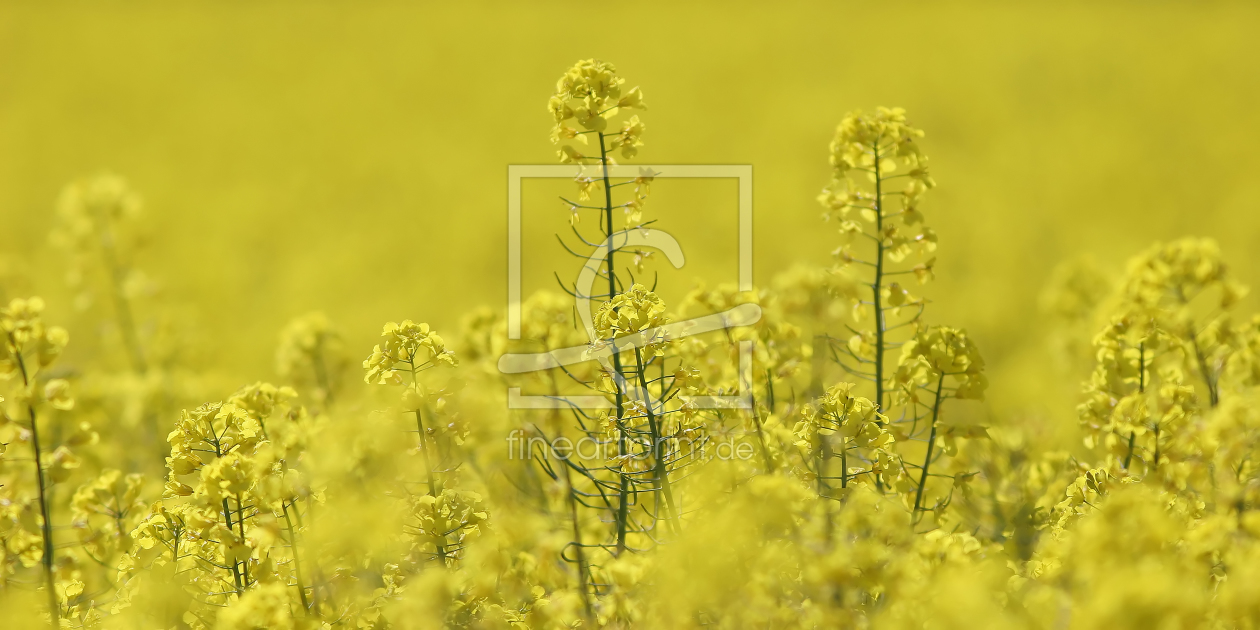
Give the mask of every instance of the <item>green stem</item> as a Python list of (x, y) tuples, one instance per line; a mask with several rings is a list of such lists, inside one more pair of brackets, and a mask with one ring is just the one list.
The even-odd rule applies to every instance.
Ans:
[(1134, 451), (1135, 436), (1135, 432), (1131, 432), (1128, 439), (1127, 452), (1123, 463), (1123, 467), (1126, 471), (1130, 468), (1132, 456)]
[[(884, 404), (884, 360), (886, 323), (882, 306), (882, 284), (884, 272), (884, 250), (882, 200), (882, 182), (880, 171), (879, 139), (876, 140), (872, 145), (874, 161), (874, 175), (875, 185), (874, 208), (876, 219), (876, 258), (873, 288), (873, 302), (876, 332), (875, 373), (875, 388), (876, 392), (875, 403), (880, 413), (888, 414)], [(877, 488), (882, 494), (883, 488), (883, 478), (877, 472), (874, 476)], [(876, 423), (882, 427), (883, 422), (877, 419)]]
[[(1139, 343), (1139, 394), (1144, 394), (1145, 388), (1145, 353), (1144, 342)], [(1135, 440), (1135, 432), (1130, 432), (1128, 440), (1127, 451), (1123, 466), (1125, 470), (1129, 469), (1134, 450)]]
[(841, 450), (840, 450), (842, 469), (842, 488), (847, 488), (848, 475), (847, 470), (847, 447), (846, 438), (842, 437), (841, 440)]
[(763, 457), (763, 460), (766, 473), (772, 473), (776, 471), (766, 442), (760, 417), (757, 408), (755, 394), (750, 394), (752, 401), (750, 413), (752, 418)]
[(42, 561), (50, 609), (54, 623), (59, 619), (59, 606), (55, 589), (53, 570), (53, 559), (54, 548), (50, 509), (48, 504), (46, 483), (42, 465), (37, 426), (37, 418), (33, 405), (28, 404), (29, 418), (32, 429), (32, 443), (37, 474), (39, 498), (39, 506), (42, 522), (41, 526), (43, 541), (43, 552)]
[(579, 588), (584, 610), (588, 620), (594, 619), (592, 606), (590, 600), (587, 564), (585, 554), (578, 513), (578, 506), (574, 488), (572, 483), (571, 472), (567, 464), (562, 466), (567, 493), (573, 534), (573, 539), (578, 567)]
[[(42, 522), (41, 527), (43, 550), (41, 561), (44, 577), (51, 622), (54, 628), (59, 627), (60, 611), (53, 572), (54, 550), (50, 511), (39, 440), (37, 416), (33, 402), (28, 400), (27, 408), (31, 429), (31, 440), (36, 470), (39, 508)], [(29, 391), (31, 387), (30, 378), (23, 359), (22, 350), (11, 333), (7, 333), (9, 344), (16, 359), (25, 389)]]
[(1189, 333), (1193, 350), (1209, 393), (1210, 406), (1214, 408), (1219, 404), (1219, 393), (1216, 381), (1199, 346), (1192, 330)]
[(876, 332), (875, 375), (875, 386), (876, 392), (875, 401), (880, 413), (888, 413), (884, 406), (884, 357), (886, 324), (882, 307), (882, 286), (884, 266), (884, 251), (882, 201), (882, 181), (880, 175), (880, 160), (878, 140), (873, 143), (875, 189), (874, 208), (876, 219), (876, 256), (873, 289), (873, 302)]
[[(243, 514), (243, 496), (239, 492), (236, 497), (238, 502), (237, 515), (237, 524), (243, 546), (245, 544), (245, 529), (244, 522), (245, 518)], [(249, 555), (242, 560), (242, 575), (243, 583), (247, 588), (250, 584), (249, 571), (248, 569)]]
[[(238, 564), (234, 558), (232, 564), (232, 569), (235, 587), (239, 598), (243, 590), (242, 578)], [(222, 507), (226, 525), (229, 532), (233, 529), (233, 524), (228, 500), (225, 496), (222, 500)]]
[(282, 501), (282, 507), (289, 536), (289, 540), (295, 565), (295, 578), (302, 605), (307, 615), (311, 614), (310, 604), (307, 597), (305, 588), (302, 579), (302, 570), (298, 544), (294, 526), (289, 514), (289, 507), (295, 507), (291, 503), (287, 504)]
[[(413, 411), (416, 418), (421, 450), (427, 477), (427, 483), (430, 494), (435, 500), (438, 499), (438, 488), (434, 477), (433, 466), (429, 453), (420, 408)], [(438, 557), (443, 567), (446, 566), (447, 555), (445, 543), (440, 542), (435, 543)]]
[(817, 491), (820, 496), (828, 496), (830, 493), (830, 488), (825, 479), (827, 471), (827, 460), (833, 456), (827, 436), (823, 434), (819, 430), (818, 437), (820, 443), (816, 465), (817, 485)]
[(771, 368), (767, 368), (766, 373), (767, 405), (769, 413), (773, 414), (775, 409), (775, 393), (773, 383), (773, 376)]
[(920, 509), (927, 480), (937, 431), (937, 423), (942, 397), (942, 391), (944, 372), (942, 371), (938, 380), (938, 386), (936, 391), (931, 422), (931, 429), (923, 465), (921, 471), (921, 476), (916, 493), (914, 505), (912, 512), (915, 522)]
[(1157, 469), (1159, 465), (1161, 456), (1160, 441), (1160, 425), (1156, 424), (1154, 430), (1155, 443), (1154, 460), (1154, 467)]
[[(318, 616), (321, 607), (321, 585), (327, 584), (320, 564), (317, 557), (312, 570), (312, 583), (311, 587), (312, 609)], [(307, 516), (313, 520), (314, 516), (314, 502), (312, 496), (308, 493), (306, 497), (307, 511)], [(303, 518), (300, 510), (295, 509), (294, 514), (298, 522), (298, 527), (303, 527)]]
[(666, 518), (672, 528), (676, 533), (677, 529), (674, 518), (677, 513), (674, 504), (665, 461), (664, 441), (652, 407), (652, 401), (644, 373), (644, 366), (641, 349), (636, 346), (634, 350), (639, 381), (642, 389), (645, 407), (649, 422), (649, 430), (652, 443), (652, 456), (654, 460), (653, 468), (658, 496), (657, 500), (658, 512), (660, 504), (660, 494), (663, 493), (668, 513)]
[[(605, 135), (599, 131), (600, 156), (605, 196), (605, 224), (607, 249), (605, 263), (608, 280), (608, 299), (612, 300), (617, 294), (615, 281), (613, 211)], [(628, 477), (619, 470), (619, 502), (617, 516), (617, 556), (625, 551), (628, 519), (628, 503), (630, 492)], [(624, 429), (620, 423), (624, 415), (624, 403), (620, 385), (623, 380), (616, 382), (615, 403), (618, 418), (619, 438), (619, 455), (624, 458), (627, 453), (627, 443)], [(615, 372), (624, 379), (619, 353), (614, 344), (612, 358)]]
[[(579, 518), (579, 503), (576, 490), (573, 483), (569, 461), (562, 461), (562, 468), (572, 530), (573, 543), (578, 567), (579, 588), (586, 620), (591, 623), (595, 619), (590, 598), (589, 572)], [(553, 409), (550, 414), (551, 426), (554, 435), (561, 435), (561, 424), (558, 417), (559, 412)], [(548, 373), (553, 395), (560, 395), (559, 388), (554, 374)], [(550, 452), (557, 457), (560, 457), (555, 451), (553, 441)]]

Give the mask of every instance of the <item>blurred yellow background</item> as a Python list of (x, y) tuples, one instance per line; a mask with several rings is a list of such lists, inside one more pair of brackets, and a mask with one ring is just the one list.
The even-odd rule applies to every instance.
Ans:
[[(755, 176), (755, 270), (760, 283), (799, 259), (823, 264), (839, 239), (813, 198), (828, 179), (827, 144), (846, 110), (901, 105), (928, 135), (922, 143), (939, 185), (922, 207), (940, 237), (938, 282), (930, 286), (928, 320), (969, 328), (990, 362), (992, 410), (999, 417), (1032, 414), (1071, 421), (1079, 378), (1055, 367), (1037, 297), (1057, 262), (1086, 253), (1113, 270), (1152, 241), (1192, 234), (1217, 238), (1242, 281), (1260, 284), (1259, 73), (1260, 12), (1254, 4), (1144, 2), (942, 4), (659, 2), (587, 4), (507, 3), (158, 2), (29, 3), (0, 1), (0, 262), (15, 285), (47, 296), (55, 320), (71, 309), (58, 254), (47, 245), (56, 195), (68, 181), (106, 168), (121, 174), (144, 196), (148, 243), (138, 263), (163, 288), (141, 319), (160, 309), (188, 314), (209, 341), (206, 360), (248, 381), (271, 377), (276, 331), (292, 316), (321, 308), (347, 333), (349, 349), (366, 355), (383, 321), (411, 317), (453, 332), (462, 314), (479, 305), (505, 307), (507, 164), (554, 162), (546, 102), (559, 75), (580, 57), (608, 59), (647, 99), (645, 147), (635, 163), (751, 163)], [(690, 258), (688, 268), (668, 275), (667, 298), (681, 294), (697, 276), (711, 283), (734, 280), (734, 183), (667, 183), (655, 188), (645, 214), (679, 236)], [(549, 286), (551, 269), (570, 264), (551, 234), (568, 230), (567, 213), (547, 184), (529, 184), (526, 211), (527, 288)]]

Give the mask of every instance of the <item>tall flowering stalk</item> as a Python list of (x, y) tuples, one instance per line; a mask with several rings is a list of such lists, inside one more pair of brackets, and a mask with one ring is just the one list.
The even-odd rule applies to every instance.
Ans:
[(300, 389), (309, 389), (320, 406), (325, 409), (332, 406), (347, 364), (342, 336), (323, 312), (312, 312), (292, 320), (281, 330), (276, 355), (277, 372)]
[(149, 369), (149, 361), (142, 344), (134, 313), (133, 300), (137, 292), (144, 284), (144, 278), (132, 261), (137, 240), (128, 228), (140, 213), (141, 199), (122, 177), (107, 173), (75, 182), (64, 190), (58, 204), (59, 224), (52, 236), (54, 242), (67, 252), (71, 267), (68, 274), (71, 286), (79, 292), (77, 300), (81, 307), (87, 307), (93, 300), (92, 286), (87, 276), (98, 269), (103, 272), (109, 298), (113, 305), (117, 328), (132, 370), (142, 375)]
[(892, 337), (897, 329), (913, 332), (926, 305), (922, 298), (913, 296), (901, 280), (912, 276), (921, 285), (932, 279), (935, 257), (926, 257), (937, 249), (936, 232), (926, 225), (918, 206), (924, 194), (936, 184), (928, 172), (927, 160), (915, 142), (925, 134), (908, 123), (903, 108), (878, 108), (873, 116), (852, 112), (841, 121), (830, 147), (831, 181), (819, 197), (826, 219), (836, 221), (844, 242), (834, 253), (837, 271), (861, 277), (869, 290), (869, 298), (856, 300), (852, 318), (859, 323), (871, 318), (870, 329), (855, 332), (846, 345), (832, 348), (846, 357), (840, 361), (848, 372), (870, 382), (874, 392), (873, 400), (882, 412), (888, 415), (890, 407), (888, 380), (891, 372), (887, 354), (897, 346)]
[[(943, 401), (948, 398), (981, 398), (985, 385), (980, 356), (963, 331), (940, 327), (925, 327), (922, 319), (927, 300), (912, 294), (904, 282), (911, 278), (920, 286), (933, 279), (937, 238), (919, 208), (923, 195), (935, 185), (917, 142), (925, 133), (909, 124), (903, 109), (878, 107), (873, 116), (854, 111), (843, 119), (830, 146), (832, 179), (819, 197), (827, 219), (836, 221), (844, 242), (834, 253), (836, 264), (832, 272), (862, 285), (869, 291), (853, 300), (851, 335), (845, 342), (832, 341), (829, 352), (848, 374), (869, 383), (881, 424), (887, 422), (898, 444), (866, 453), (877, 488), (901, 493), (916, 522), (925, 505), (924, 498), (933, 462), (942, 455), (936, 448)], [(921, 441), (925, 449), (919, 464), (907, 462), (907, 446)], [(958, 379), (957, 387), (947, 387), (945, 376)], [(891, 356), (899, 348), (901, 357), (894, 366)]]
[[(562, 559), (575, 565), (578, 596), (586, 619), (594, 619), (596, 588), (591, 568), (605, 548), (605, 531), (595, 531), (591, 521), (611, 522), (615, 517), (619, 480), (604, 475), (602, 453), (572, 447), (575, 434), (568, 422), (569, 410), (555, 408), (546, 411), (543, 418), (528, 425), (525, 435), (542, 439), (542, 445), (525, 451), (523, 443), (512, 437), (512, 457), (529, 457), (547, 477), (557, 484), (562, 498), (556, 509), (568, 523), (569, 540), (559, 555)], [(533, 350), (547, 351), (552, 349), (577, 346), (590, 341), (571, 321), (573, 303), (571, 297), (551, 291), (539, 291), (521, 304), (521, 345)], [(533, 383), (531, 389), (542, 388), (557, 397), (564, 395), (568, 389), (564, 376), (577, 380), (593, 379), (595, 372), (587, 363), (566, 367), (563, 375), (554, 370), (532, 372), (522, 376)], [(588, 417), (572, 409), (573, 418), (577, 420), (577, 439), (590, 438)], [(544, 481), (531, 475), (523, 478), (526, 482), (543, 481), (543, 486), (536, 490), (541, 496), (554, 496)], [(499, 321), (499, 334), (506, 332)], [(523, 384), (514, 379), (513, 386)]]
[[(876, 411), (874, 404), (869, 399), (851, 394), (855, 385), (849, 383), (840, 383), (828, 389), (815, 405), (805, 406), (794, 429), (798, 445), (807, 450), (815, 461), (813, 474), (819, 495), (830, 499), (833, 483), (838, 481), (841, 490), (847, 490), (851, 483), (873, 483), (873, 473), (880, 469), (877, 465), (855, 470), (849, 466), (851, 453), (856, 450), (883, 449), (892, 445), (893, 439), (884, 426), (886, 419)], [(840, 459), (840, 477), (829, 475), (828, 461), (833, 458)]]
[(186, 607), (184, 618), (197, 621), (193, 625), (211, 626), (220, 609), (250, 597), (255, 590), (274, 586), (305, 613), (312, 612), (298, 539), (299, 526), (292, 525), (298, 497), (308, 494), (299, 463), (310, 421), (302, 408), (293, 404), (296, 392), (261, 382), (240, 389), (223, 402), (208, 403), (183, 412), (169, 435), (168, 473), (162, 499), (154, 503), (140, 519), (139, 502), (125, 502), (136, 491), (108, 475), (81, 489), (84, 512), (109, 512), (133, 521), (125, 540), (132, 545), (118, 562), (118, 592), (112, 608), (115, 615), (129, 609), (160, 624), (171, 623), (169, 608), (154, 603), (148, 592), (156, 591)]
[(449, 465), (442, 438), (461, 439), (463, 430), (455, 422), (441, 423), (437, 419), (445, 409), (450, 391), (425, 386), (419, 375), (439, 366), (454, 367), (459, 363), (453, 351), (447, 349), (441, 336), (426, 324), (405, 320), (401, 323), (389, 322), (383, 328), (384, 343), (375, 346), (371, 355), (363, 361), (365, 383), (405, 386), (400, 401), (402, 411), (414, 414), (427, 494), (411, 496), (412, 534), (417, 552), (434, 559), (444, 568), (459, 557), (465, 544), (479, 533), (478, 525), (487, 518), (480, 494), (446, 486), (444, 475), (454, 467)]
[(171, 320), (141, 318), (138, 301), (153, 292), (155, 286), (136, 262), (145, 242), (145, 226), (139, 220), (143, 206), (141, 197), (124, 178), (108, 172), (74, 181), (63, 190), (57, 202), (57, 219), (49, 239), (62, 250), (68, 268), (66, 278), (75, 295), (75, 308), (97, 318), (90, 328), (109, 333), (101, 337), (108, 340), (95, 355), (101, 370), (87, 370), (79, 384), (79, 407), (85, 415), (104, 414), (123, 418), (123, 426), (117, 427), (130, 436), (140, 427), (147, 448), (127, 448), (128, 455), (135, 461), (126, 467), (158, 474), (166, 450), (164, 421), (182, 407), (194, 405), (201, 397), (188, 395), (196, 390), (195, 377), (187, 367), (188, 354), (182, 336), (173, 333), (184, 324)]
[[(672, 320), (665, 303), (642, 278), (653, 236), (642, 210), (656, 173), (640, 168), (636, 177), (614, 178), (615, 154), (632, 159), (642, 145), (643, 122), (630, 111), (645, 109), (640, 88), (627, 89), (611, 64), (595, 60), (578, 61), (560, 80), (548, 106), (555, 123), (552, 134), (561, 162), (576, 165), (577, 198), (563, 197), (576, 245), (563, 247), (586, 263), (577, 283), (563, 288), (578, 303), (579, 329), (583, 327), (590, 357), (600, 365), (589, 372), (586, 367), (563, 368), (570, 382), (550, 383), (554, 392), (593, 389), (607, 398), (608, 411), (573, 410), (578, 439), (598, 445), (597, 453), (559, 452), (554, 447), (537, 461), (545, 473), (566, 493), (574, 554), (564, 559), (577, 564), (579, 595), (591, 623), (632, 620), (636, 615), (623, 607), (636, 584), (641, 554), (681, 531), (686, 498), (678, 484), (684, 469), (704, 459), (705, 423), (689, 397), (711, 393), (667, 331)], [(610, 524), (604, 532), (587, 531), (591, 511)], [(579, 228), (592, 217), (598, 230), (593, 236)], [(568, 438), (552, 419), (551, 438)], [(583, 247), (595, 250), (589, 255), (578, 253)]]
[[(924, 498), (932, 464), (939, 455), (935, 450), (941, 428), (942, 404), (946, 398), (980, 399), (988, 384), (983, 372), (984, 363), (977, 348), (964, 331), (938, 326), (932, 326), (923, 330), (903, 346), (896, 377), (904, 403), (912, 403), (930, 408), (929, 414), (924, 417), (928, 434), (923, 460), (918, 469), (917, 482), (911, 473), (908, 480), (914, 489), (914, 499), (911, 508), (912, 520), (917, 521), (925, 507)], [(908, 434), (915, 435), (917, 426), (912, 425)], [(919, 398), (926, 393), (931, 403)], [(945, 450), (954, 450), (950, 443)], [(916, 413), (915, 424), (921, 419)]]
[[(13, 391), (14, 401), (25, 417), (34, 464), (37, 493), (38, 518), (42, 548), (39, 555), (49, 615), (54, 626), (58, 625), (61, 614), (57, 585), (54, 575), (55, 551), (50, 490), (55, 481), (64, 481), (68, 467), (73, 464), (74, 457), (62, 447), (49, 459), (41, 442), (39, 409), (46, 405), (55, 409), (70, 410), (75, 405), (68, 392), (68, 383), (61, 379), (48, 379), (40, 386), (46, 372), (68, 343), (68, 333), (62, 328), (45, 326), (42, 319), (44, 304), (41, 298), (33, 297), (28, 299), (15, 299), (0, 311), (0, 331), (3, 335), (0, 356), (0, 379), (19, 381)], [(3, 419), (7, 423), (9, 418), (6, 412)]]
[[(550, 139), (561, 146), (558, 153), (561, 162), (597, 166), (590, 175), (584, 168), (576, 178), (579, 190), (578, 201), (564, 200), (569, 206), (575, 233), (581, 242), (592, 243), (575, 231), (584, 210), (596, 212), (599, 224), (599, 238), (593, 242), (603, 244), (604, 261), (597, 273), (606, 288), (595, 294), (581, 294), (565, 289), (577, 299), (613, 301), (624, 288), (619, 280), (615, 261), (624, 248), (617, 238), (624, 233), (615, 226), (614, 211), (623, 210), (626, 230), (642, 224), (641, 209), (651, 182), (650, 174), (629, 182), (613, 183), (608, 170), (614, 163), (612, 153), (619, 150), (624, 158), (634, 157), (642, 143), (643, 125), (635, 114), (618, 129), (609, 124), (625, 110), (646, 108), (638, 86), (623, 93), (624, 80), (611, 64), (593, 59), (578, 62), (560, 78), (548, 106), (555, 122)], [(635, 382), (629, 366), (623, 364), (623, 353), (614, 347), (611, 357), (611, 373), (604, 379), (612, 382), (606, 388), (612, 396), (616, 415), (614, 419), (618, 458), (630, 457), (632, 440), (624, 424), (629, 403), (626, 384)], [(631, 516), (629, 510), (635, 489), (633, 476), (620, 470), (617, 483), (616, 528), (616, 549), (619, 554), (626, 549)], [(614, 187), (629, 184), (636, 186), (632, 198), (624, 203), (614, 204)], [(571, 120), (578, 128), (568, 126)], [(584, 145), (580, 151), (576, 144)]]
[(1124, 470), (1133, 470), (1138, 465), (1149, 471), (1158, 469), (1176, 443), (1172, 436), (1190, 423), (1205, 399), (1210, 410), (1220, 403), (1223, 388), (1231, 385), (1229, 367), (1246, 361), (1248, 326), (1236, 327), (1230, 316), (1247, 289), (1230, 277), (1216, 243), (1208, 239), (1185, 238), (1168, 244), (1158, 244), (1131, 260), (1114, 314), (1094, 339), (1095, 368), (1085, 387), (1086, 398), (1078, 408), (1079, 419), (1087, 432), (1087, 444), (1111, 454)]

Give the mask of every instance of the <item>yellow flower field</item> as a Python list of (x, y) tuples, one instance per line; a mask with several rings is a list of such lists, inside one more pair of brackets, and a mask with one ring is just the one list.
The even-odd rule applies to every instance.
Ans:
[(1260, 305), (1248, 287), (1260, 282), (1259, 109), (1260, 10), (1246, 3), (637, 4), (107, 3), (0, 3), (0, 517), (0, 628), (260, 628), (1258, 628), (1260, 617)]

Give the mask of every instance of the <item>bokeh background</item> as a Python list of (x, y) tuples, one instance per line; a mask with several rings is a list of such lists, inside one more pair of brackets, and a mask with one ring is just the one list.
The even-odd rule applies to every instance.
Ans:
[[(247, 382), (272, 376), (276, 332), (290, 317), (321, 308), (346, 332), (349, 347), (367, 353), (383, 321), (411, 317), (451, 331), (471, 308), (506, 304), (506, 165), (553, 162), (545, 103), (558, 76), (578, 58), (605, 58), (646, 95), (646, 144), (637, 163), (752, 163), (755, 172), (755, 269), (759, 283), (798, 261), (825, 263), (838, 239), (813, 199), (828, 177), (827, 146), (837, 121), (850, 109), (900, 104), (928, 134), (923, 143), (939, 185), (922, 206), (941, 242), (929, 320), (969, 328), (990, 362), (990, 412), (997, 418), (1033, 417), (1071, 424), (1080, 375), (1054, 356), (1054, 321), (1037, 300), (1059, 262), (1087, 256), (1112, 272), (1151, 242), (1190, 234), (1216, 238), (1242, 281), (1260, 284), (1260, 152), (1259, 8), (1253, 3), (855, 3), (637, 2), (633, 3), (27, 2), (0, 0), (0, 271), (9, 290), (44, 294), (56, 321), (71, 310), (60, 254), (48, 244), (57, 194), (68, 181), (106, 168), (126, 176), (145, 199), (146, 246), (137, 262), (160, 289), (140, 317), (173, 312), (202, 337), (202, 360)], [(646, 211), (684, 242), (689, 265), (661, 276), (667, 298), (680, 295), (697, 279), (712, 283), (735, 279), (734, 182), (660, 183)], [(552, 236), (568, 229), (566, 211), (547, 182), (526, 186), (526, 288), (548, 287), (552, 270), (576, 270)]]

